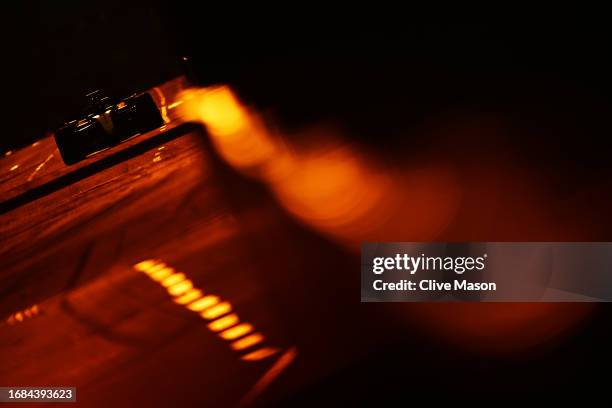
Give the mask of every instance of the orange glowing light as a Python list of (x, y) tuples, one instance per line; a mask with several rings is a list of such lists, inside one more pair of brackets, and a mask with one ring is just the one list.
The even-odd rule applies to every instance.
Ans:
[(177, 303), (183, 305), (190, 303), (195, 300), (201, 298), (202, 294), (201, 290), (197, 289), (193, 288), (195, 289), (190, 289), (188, 292), (174, 300)]
[(173, 285), (168, 288), (168, 293), (173, 296), (179, 296), (192, 289), (193, 287), (193, 283), (189, 280), (185, 280), (183, 281)]
[(231, 312), (232, 308), (231, 304), (228, 302), (223, 302), (204, 311), (201, 314), (202, 317), (208, 320), (211, 320), (219, 317)]
[(234, 313), (229, 315), (228, 315), (212, 322), (207, 325), (209, 329), (215, 332), (221, 331), (230, 327), (238, 323), (239, 321), (238, 315)]
[(214, 145), (223, 158), (233, 166), (268, 182), (281, 202), (289, 212), (317, 228), (346, 240), (361, 241), (378, 229), (395, 213), (402, 210), (401, 206), (389, 202), (395, 187), (388, 176), (367, 162), (354, 149), (335, 143), (323, 150), (313, 151), (291, 151), (268, 132), (262, 121), (239, 102), (229, 87), (224, 86), (211, 89), (188, 90), (185, 98), (188, 102), (183, 109), (191, 117), (201, 121), (207, 128)]
[(167, 288), (181, 282), (186, 279), (186, 276), (182, 273), (175, 273), (160, 281), (161, 285)]
[(233, 340), (243, 336), (253, 331), (253, 326), (247, 323), (243, 323), (238, 325), (224, 331), (220, 333), (221, 337), (226, 340)]
[[(153, 274), (155, 272), (165, 268), (168, 268), (166, 264), (162, 262), (158, 263), (157, 263), (148, 268), (148, 272), (149, 274)], [(169, 269), (171, 269), (170, 267)]]
[(272, 156), (277, 155), (278, 145), (270, 138), (262, 122), (239, 103), (229, 87), (224, 86), (207, 89), (192, 89), (185, 91), (183, 99), (186, 103), (182, 104), (180, 110), (185, 117), (202, 122), (206, 127), (218, 151), (226, 160), (239, 169), (248, 171), (266, 163)]
[(297, 159), (296, 165), (289, 167), (285, 164), (289, 172), (283, 175), (277, 168), (272, 184), (273, 189), (281, 202), (289, 212), (317, 228), (349, 240), (361, 239), (366, 237), (389, 216), (387, 211), (394, 210), (385, 201), (386, 195), (392, 188), (392, 184), (388, 177), (371, 167), (367, 167), (363, 159), (349, 148), (332, 148), (331, 150), (314, 152)]
[(204, 122), (210, 126), (210, 130), (219, 135), (226, 136), (234, 134), (247, 125), (248, 121), (246, 113), (242, 108), (228, 87), (219, 87), (204, 91), (199, 99), (198, 110), (197, 114)]
[(145, 260), (134, 265), (133, 268), (139, 271), (144, 272), (150, 275), (150, 270), (156, 267), (163, 267), (166, 265), (155, 260)]
[(153, 280), (159, 282), (164, 280), (168, 277), (172, 275), (175, 271), (171, 268), (164, 267), (160, 269), (159, 269), (154, 272), (151, 273), (150, 276)]
[[(167, 288), (167, 292), (172, 296), (175, 303), (185, 306), (189, 310), (200, 313), (202, 318), (213, 321), (206, 326), (213, 332), (218, 333), (221, 338), (228, 341), (232, 341), (231, 348), (236, 351), (244, 350), (261, 343), (265, 337), (259, 333), (254, 333), (254, 326), (248, 323), (241, 323), (236, 313), (231, 313), (232, 309), (231, 303), (226, 301), (221, 302), (220, 297), (213, 295), (202, 296), (204, 291), (194, 287), (193, 282), (183, 273), (175, 273), (174, 269), (159, 260), (149, 259), (133, 265), (133, 269), (145, 273), (153, 280), (158, 282), (163, 286)], [(241, 358), (245, 361), (260, 361), (280, 351), (276, 348), (264, 347), (249, 353)], [(10, 325), (18, 318), (15, 314), (9, 320)], [(30, 311), (38, 313), (38, 309), (31, 308)]]
[(179, 101), (181, 100), (177, 101), (169, 105), (168, 104), (168, 109), (173, 109), (179, 106), (183, 103), (183, 101)]
[(231, 344), (232, 349), (237, 350), (243, 350), (255, 345), (263, 341), (264, 340), (264, 336), (258, 333), (255, 333), (238, 340), (237, 340)]
[(404, 240), (432, 240), (445, 228), (458, 207), (460, 193), (453, 174), (443, 169), (430, 168), (408, 172), (389, 168), (370, 159), (356, 148), (342, 140), (337, 129), (319, 128), (304, 135), (304, 140), (318, 140), (317, 148), (290, 146), (268, 130), (260, 117), (243, 105), (228, 86), (212, 88), (189, 89), (184, 92), (180, 112), (190, 120), (198, 120), (206, 126), (213, 145), (222, 158), (239, 171), (265, 182), (283, 207), (296, 218), (324, 234), (332, 237), (350, 248), (357, 249), (361, 241)]
[(164, 123), (169, 123), (170, 121), (169, 117), (167, 115), (166, 99), (164, 94), (160, 88), (156, 87), (152, 89), (157, 95), (159, 99), (159, 103), (160, 111), (162, 117), (164, 121)]
[(274, 348), (265, 347), (252, 352), (242, 356), (242, 360), (247, 361), (256, 361), (264, 359), (275, 354), (279, 351), (278, 349)]
[(198, 312), (202, 311), (219, 303), (219, 297), (213, 295), (209, 295), (202, 298), (191, 303), (187, 307), (188, 309), (193, 311)]
[(26, 320), (26, 318), (31, 318), (35, 316), (39, 313), (39, 309), (38, 305), (34, 305), (19, 312), (17, 312), (8, 317), (6, 321), (10, 326), (18, 322), (22, 322)]
[(26, 180), (31, 181), (34, 177), (54, 156), (54, 154), (52, 153), (41, 163), (38, 165), (28, 178), (28, 179)]

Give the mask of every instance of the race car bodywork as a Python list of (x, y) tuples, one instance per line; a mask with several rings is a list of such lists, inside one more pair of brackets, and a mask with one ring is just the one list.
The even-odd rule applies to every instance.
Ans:
[(134, 136), (154, 129), (163, 125), (164, 121), (151, 95), (145, 92), (132, 95), (117, 102), (111, 102), (109, 98), (104, 97), (97, 91), (88, 95), (90, 102), (84, 115), (80, 118), (66, 123), (55, 132), (54, 137), (63, 160), (68, 165), (76, 163), (91, 155), (120, 143)]

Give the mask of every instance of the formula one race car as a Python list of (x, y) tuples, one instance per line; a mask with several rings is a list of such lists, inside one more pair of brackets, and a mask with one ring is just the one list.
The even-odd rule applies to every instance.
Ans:
[(54, 133), (55, 140), (64, 162), (69, 165), (78, 162), (95, 153), (118, 144), (134, 136), (154, 129), (163, 125), (164, 121), (153, 99), (149, 93), (138, 93), (116, 102), (111, 101), (108, 97), (103, 96), (99, 90), (88, 94), (89, 103), (82, 117), (66, 123)]

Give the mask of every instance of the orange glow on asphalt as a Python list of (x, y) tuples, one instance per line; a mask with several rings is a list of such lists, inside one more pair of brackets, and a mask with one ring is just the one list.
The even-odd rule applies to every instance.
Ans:
[(198, 299), (202, 296), (202, 292), (198, 289), (192, 289), (188, 291), (188, 292), (174, 300), (177, 303), (183, 305), (190, 303), (197, 299)]
[(208, 295), (188, 305), (188, 309), (196, 312), (200, 312), (218, 303), (220, 299), (216, 296), (212, 295)]
[(193, 283), (189, 280), (185, 280), (183, 281), (178, 283), (168, 288), (168, 293), (173, 296), (178, 296), (182, 295), (193, 288)]
[[(520, 212), (508, 192), (499, 188), (500, 180), (506, 180), (518, 197), (538, 197), (526, 187), (528, 178), (508, 179), (515, 169), (503, 167), (503, 159), (488, 158), (489, 162), (479, 164), (458, 162), (451, 153), (449, 160), (441, 153), (425, 158), (421, 155), (409, 156), (405, 162), (390, 164), (376, 160), (359, 145), (350, 143), (341, 130), (327, 126), (307, 129), (289, 137), (281, 137), (265, 127), (263, 119), (240, 102), (228, 86), (210, 89), (189, 89), (184, 92), (180, 112), (190, 120), (200, 121), (207, 129), (211, 142), (221, 157), (236, 170), (265, 184), (286, 212), (308, 227), (357, 252), (361, 242), (400, 241), (428, 242), (446, 239), (478, 241), (496, 231), (505, 236), (516, 229), (516, 219), (524, 219), (523, 223), (536, 226), (547, 218), (545, 213), (539, 215), (532, 205)], [(563, 318), (563, 306), (539, 305), (528, 308), (512, 305), (487, 305), (480, 308), (413, 305), (400, 307), (406, 315), (427, 315), (426, 321), (432, 330), (443, 333), (455, 341), (469, 343), (484, 350), (494, 344), (508, 344), (508, 349), (544, 341), (549, 334), (560, 333), (565, 326), (569, 327), (582, 316)], [(467, 214), (476, 221), (460, 227), (462, 237), (452, 236), (451, 222), (460, 214), (471, 209), (490, 208), (498, 217), (481, 222), (481, 214)], [(547, 311), (558, 326), (528, 339), (524, 327), (539, 321), (540, 311)], [(518, 311), (516, 320), (508, 316), (488, 318), (488, 311), (507, 310)], [(497, 341), (482, 340), (481, 331), (500, 334), (492, 337)], [(505, 334), (494, 330), (498, 325), (514, 329)], [(482, 130), (469, 128), (468, 134), (477, 134)], [(448, 146), (439, 146), (441, 152), (448, 152)], [(291, 144), (291, 140), (303, 140), (302, 144)], [(540, 231), (551, 230), (550, 226), (544, 226)], [(478, 200), (474, 206), (471, 200)]]
[(159, 267), (164, 267), (165, 265), (166, 264), (156, 262), (155, 260), (148, 260), (140, 262), (134, 265), (133, 268), (139, 271), (145, 272), (146, 274), (150, 275), (153, 270), (154, 272), (154, 268)]
[(20, 323), (39, 314), (40, 309), (38, 305), (34, 305), (23, 310), (17, 312), (9, 316), (6, 321), (8, 325), (12, 325), (16, 323)]
[[(206, 325), (210, 331), (217, 334), (223, 340), (232, 342), (230, 346), (232, 350), (239, 352), (249, 349), (263, 342), (265, 338), (261, 333), (252, 333), (256, 330), (253, 325), (249, 323), (241, 322), (237, 314), (232, 312), (233, 307), (229, 301), (222, 301), (218, 295), (207, 294), (201, 289), (194, 287), (193, 283), (184, 273), (178, 272), (161, 261), (156, 259), (149, 259), (133, 265), (133, 269), (143, 273), (166, 289), (167, 293), (173, 298), (174, 303), (181, 305), (189, 310), (200, 314), (202, 318), (212, 321)], [(240, 358), (248, 362), (262, 360), (277, 353), (279, 349), (268, 347), (264, 347), (250, 352)], [(38, 309), (32, 309), (37, 313)], [(24, 320), (21, 314), (19, 318)], [(12, 317), (14, 321), (18, 317)]]
[(154, 280), (159, 282), (163, 280), (168, 277), (174, 273), (174, 269), (164, 267), (154, 272), (149, 276)]
[(253, 326), (247, 323), (243, 323), (238, 325), (224, 331), (219, 336), (226, 340), (233, 340), (243, 336), (253, 331)]
[(181, 282), (186, 279), (185, 275), (181, 273), (174, 273), (161, 281), (161, 285), (167, 288)]
[(246, 361), (256, 361), (264, 359), (272, 355), (276, 354), (280, 350), (272, 348), (266, 348), (265, 347), (242, 356), (242, 359)]
[(32, 181), (32, 180), (39, 171), (54, 157), (54, 154), (50, 154), (43, 162), (38, 165), (28, 178), (27, 181)]
[[(407, 156), (405, 162), (388, 164), (377, 160), (359, 145), (350, 143), (339, 130), (328, 126), (310, 129), (288, 137), (279, 137), (275, 130), (266, 127), (263, 118), (241, 102), (229, 87), (197, 88), (186, 89), (179, 99), (183, 102), (175, 111), (188, 120), (195, 120), (206, 126), (211, 142), (221, 157), (238, 171), (263, 182), (285, 210), (304, 225), (355, 251), (363, 241), (412, 241), (461, 240), (478, 241), (490, 236), (516, 237), (517, 219), (528, 225), (534, 225), (532, 232), (536, 235), (552, 228), (542, 223), (548, 214), (530, 203), (521, 212), (514, 197), (539, 197), (526, 187), (531, 185), (526, 177), (508, 178), (506, 173), (513, 174), (516, 169), (502, 166), (506, 156), (491, 157), (484, 163), (465, 163), (446, 159), (454, 147), (446, 145), (446, 138), (431, 157), (417, 154)], [(444, 306), (445, 305), (398, 305), (402, 315), (416, 320), (455, 342), (466, 343), (483, 349), (508, 342), (508, 349), (515, 349), (520, 344), (536, 344), (574, 324), (585, 312), (566, 317), (565, 305), (535, 305), (528, 307), (520, 305)], [(477, 126), (451, 128), (450, 132), (465, 132), (467, 138), (483, 132), (479, 121)], [(472, 222), (448, 228), (456, 214)], [(545, 331), (549, 324), (542, 324), (540, 313), (545, 311), (549, 316), (546, 321), (556, 325), (554, 330)], [(528, 338), (526, 327), (535, 325), (543, 331)], [(491, 209), (491, 214), (476, 214), (483, 208)], [(297, 146), (291, 140), (308, 141)], [(490, 338), (484, 338), (482, 332), (493, 333)], [(504, 129), (493, 129), (493, 133)]]
[(221, 318), (212, 322), (208, 324), (208, 328), (213, 331), (216, 332), (224, 330), (238, 323), (240, 318), (234, 313)]
[(255, 333), (235, 341), (231, 344), (232, 349), (237, 350), (243, 350), (248, 348), (259, 343), (264, 340), (263, 336), (259, 333)]
[(232, 305), (228, 302), (224, 302), (217, 305), (204, 310), (201, 314), (202, 317), (208, 320), (211, 320), (224, 315), (232, 311)]

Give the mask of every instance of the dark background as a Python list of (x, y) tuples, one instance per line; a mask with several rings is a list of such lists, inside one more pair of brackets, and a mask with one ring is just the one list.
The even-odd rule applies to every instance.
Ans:
[(46, 131), (52, 130), (79, 113), (85, 104), (85, 93), (101, 88), (111, 96), (126, 96), (137, 90), (146, 89), (179, 74), (170, 42), (161, 25), (159, 6), (142, 2), (103, 1), (95, 0), (84, 2), (32, 2), (7, 6), (12, 9), (3, 11), (1, 33), (4, 47), (2, 111), (10, 113), (4, 117), (4, 130), (0, 139), (0, 151), (28, 144), (44, 136)]
[[(413, 25), (392, 21), (356, 23), (346, 26), (298, 22), (299, 16), (282, 22), (266, 23), (254, 18), (247, 24), (187, 2), (158, 3), (110, 0), (71, 4), (58, 2), (27, 5), (5, 13), (2, 31), (4, 60), (3, 109), (5, 113), (0, 151), (29, 144), (79, 111), (84, 93), (100, 88), (117, 97), (150, 87), (181, 73), (180, 55), (191, 55), (197, 80), (202, 84), (230, 82), (246, 101), (275, 115), (279, 126), (291, 131), (318, 121), (340, 122), (357, 143), (368, 145), (373, 153), (384, 156), (405, 155), (409, 149), (427, 149), (431, 141), (405, 136), (444, 113), (470, 111), (509, 117), (513, 128), (510, 145), (520, 159), (557, 176), (550, 179), (568, 188), (610, 179), (609, 147), (612, 85), (609, 53), (612, 29), (594, 24), (577, 26), (563, 24)], [(590, 376), (593, 360), (602, 366), (609, 360), (609, 308), (601, 307), (574, 337), (521, 356), (508, 356), (476, 363), (453, 348), (443, 353), (409, 333), (400, 333), (376, 354), (328, 377), (285, 402), (291, 405), (331, 401), (379, 400), (381, 392), (393, 393), (411, 386), (431, 391), (534, 391), (554, 393), (559, 387), (574, 390), (597, 388), (603, 380)], [(411, 374), (410, 385), (396, 367), (403, 362), (408, 373), (415, 364), (422, 376)], [(430, 367), (428, 358), (437, 363)]]
[(331, 119), (346, 124), (354, 136), (367, 142), (380, 135), (377, 127), (382, 120), (388, 125), (387, 141), (414, 143), (396, 135), (448, 110), (472, 109), (514, 115), (519, 122), (539, 127), (536, 135), (517, 132), (530, 142), (556, 143), (561, 150), (572, 151), (572, 160), (581, 155), (590, 156), (582, 163), (591, 166), (600, 164), (610, 129), (608, 117), (612, 87), (609, 51), (612, 29), (594, 24), (575, 26), (564, 24), (461, 25), (407, 24), (392, 19), (352, 22), (321, 23), (297, 16), (260, 18), (253, 16), (247, 22), (192, 2), (97, 1), (81, 2), (30, 3), (4, 12), (2, 34), (4, 41), (4, 128), (0, 142), (0, 149), (5, 150), (32, 142), (81, 111), (84, 93), (100, 88), (116, 98), (157, 84), (184, 72), (178, 57), (190, 55), (200, 83), (230, 82), (247, 101), (263, 108), (272, 107), (282, 126), (298, 128), (313, 121)]

